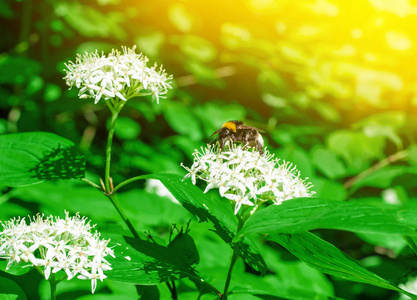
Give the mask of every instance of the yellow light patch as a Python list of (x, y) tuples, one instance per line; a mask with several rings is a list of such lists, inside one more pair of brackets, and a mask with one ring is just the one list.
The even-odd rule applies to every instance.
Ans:
[(236, 124), (235, 124), (232, 122), (227, 122), (223, 124), (222, 128), (227, 128), (232, 131), (236, 133)]

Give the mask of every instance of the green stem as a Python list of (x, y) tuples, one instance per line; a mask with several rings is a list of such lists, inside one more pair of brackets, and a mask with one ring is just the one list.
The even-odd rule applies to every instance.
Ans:
[(108, 194), (112, 193), (110, 185), (110, 176), (111, 156), (112, 143), (113, 139), (115, 126), (119, 111), (112, 111), (111, 123), (110, 127), (107, 141), (106, 154), (105, 178), (104, 182), (105, 182), (106, 193)]
[(143, 179), (143, 176), (135, 176), (137, 177), (133, 177), (126, 180), (117, 185), (113, 190), (113, 194), (115, 192), (122, 187), (132, 182)]
[(344, 184), (345, 189), (349, 189), (350, 188), (359, 180), (364, 178), (368, 176), (374, 172), (390, 164), (399, 160), (405, 159), (408, 155), (408, 150), (403, 150), (398, 152), (397, 152), (387, 157), (383, 160), (372, 166), (346, 182)]
[(230, 266), (228, 272), (224, 289), (223, 295), (221, 296), (221, 300), (226, 300), (228, 295), (228, 291), (230, 284), (232, 272), (235, 264), (238, 257), (239, 248), (240, 244), (238, 243), (237, 242), (234, 246), (232, 258)]
[(190, 278), (192, 278), (199, 282), (205, 286), (210, 289), (218, 295), (219, 297), (219, 299), (222, 295), (220, 291), (212, 285), (204, 280), (204, 279), (198, 276), (190, 276)]
[(82, 178), (81, 180), (94, 187), (98, 189), (101, 189), (99, 188), (101, 187), (96, 184), (85, 178)]
[(55, 280), (55, 273), (52, 273), (51, 271), (51, 273), (48, 280), (50, 284), (51, 298), (51, 300), (56, 300), (56, 288), (57, 282)]
[[(227, 300), (228, 295), (228, 291), (230, 284), (233, 269), (239, 255), (240, 242), (236, 242), (238, 243), (234, 243), (232, 257), (227, 276), (223, 294), (220, 299), (223, 300)], [(242, 228), (246, 219), (243, 215), (238, 215), (238, 223), (237, 232), (239, 232), (241, 228)], [(242, 214), (242, 209), (241, 212)]]
[(128, 227), (131, 232), (134, 236), (136, 238), (140, 239), (139, 235), (135, 229), (130, 221), (125, 214), (116, 197), (116, 195), (112, 194), (111, 195), (107, 195), (113, 205), (116, 209), (119, 214), (125, 223)]
[[(108, 101), (105, 101), (109, 107), (112, 113), (111, 122), (107, 140), (106, 155), (105, 178), (104, 177), (105, 193), (131, 232), (136, 238), (140, 238), (139, 235), (127, 217), (117, 199), (114, 193), (110, 178), (111, 158), (112, 143), (113, 139), (115, 126), (118, 115), (120, 111), (124, 106), (124, 102), (118, 103), (113, 107)], [(88, 183), (88, 180), (84, 180)]]

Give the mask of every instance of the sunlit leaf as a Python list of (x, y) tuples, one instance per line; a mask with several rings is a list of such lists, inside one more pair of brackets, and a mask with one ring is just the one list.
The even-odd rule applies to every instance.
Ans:
[(399, 291), (400, 290), (386, 280), (371, 272), (361, 266), (351, 258), (331, 244), (308, 232), (296, 234), (274, 234), (267, 237), (267, 238), (280, 244), (294, 255), (308, 264), (308, 265), (325, 273), (343, 278), (348, 280), (365, 283), (385, 288)]
[(183, 135), (189, 136), (192, 140), (200, 140), (202, 137), (201, 132), (198, 130), (199, 126), (198, 121), (193, 115), (189, 113), (188, 108), (178, 103), (170, 102), (165, 107), (164, 114), (168, 122), (173, 129), (177, 132)]
[(165, 37), (164, 33), (160, 31), (156, 31), (148, 34), (143, 34), (139, 36), (135, 39), (136, 44), (138, 47), (138, 51), (141, 52), (150, 57), (154, 57), (158, 54), (160, 49), (164, 43)]
[(168, 10), (168, 15), (169, 19), (174, 26), (179, 30), (183, 32), (187, 32), (191, 30), (193, 23), (193, 15), (189, 14), (185, 5), (179, 3), (175, 3), (171, 5), (170, 6)]
[(391, 213), (375, 207), (352, 202), (338, 201), (313, 198), (299, 198), (285, 201), (280, 205), (273, 205), (255, 212), (247, 221), (241, 231), (242, 234), (252, 232), (257, 232), (265, 234), (270, 233), (289, 233), (294, 234), (309, 230), (322, 228), (343, 230), (366, 233), (389, 234), (400, 234), (417, 236), (417, 232), (412, 228), (395, 219)]
[(126, 38), (126, 32), (120, 23), (124, 20), (123, 13), (115, 11), (104, 14), (98, 10), (92, 7), (83, 5), (76, 2), (61, 2), (56, 5), (55, 11), (57, 15), (62, 17), (67, 23), (82, 35), (88, 37), (106, 37), (113, 36), (122, 39)]
[(346, 161), (348, 165), (356, 170), (361, 170), (371, 161), (375, 159), (380, 159), (384, 157), (383, 151), (385, 144), (384, 138), (380, 137), (367, 137), (364, 133), (345, 130), (333, 131), (328, 137), (327, 142), (329, 149), (342, 157)]
[(336, 297), (323, 295), (299, 289), (299, 290), (295, 289), (291, 289), (291, 292), (284, 292), (276, 293), (278, 292), (271, 293), (267, 291), (260, 290), (254, 289), (241, 289), (233, 289), (231, 294), (234, 295), (249, 295), (253, 295), (260, 299), (271, 300), (282, 300), (286, 299), (291, 300), (309, 300), (313, 299), (318, 300), (343, 300), (343, 298)]
[(182, 52), (189, 57), (195, 60), (202, 62), (210, 62), (215, 58), (217, 54), (217, 50), (211, 42), (201, 37), (193, 35), (185, 35), (180, 38), (177, 42)]
[(20, 186), (49, 181), (65, 179), (83, 178), (85, 170), (85, 161), (83, 156), (77, 149), (71, 141), (51, 133), (43, 132), (28, 132), (0, 136), (0, 184), (8, 186)]
[(335, 154), (335, 153), (323, 147), (317, 147), (312, 150), (311, 155), (313, 162), (315, 166), (318, 170), (329, 178), (332, 179), (343, 177), (346, 173), (345, 167), (338, 157)]
[(312, 176), (314, 177), (309, 177), (308, 181), (310, 181), (313, 185), (312, 190), (317, 194), (313, 195), (318, 198), (327, 199), (341, 200), (345, 200), (347, 196), (347, 191), (343, 185), (337, 181), (326, 179), (322, 177)]
[(364, 177), (358, 179), (354, 182), (353, 187), (356, 188), (369, 186), (367, 187), (374, 187), (386, 189), (392, 186), (392, 182), (397, 178), (408, 173), (412, 173), (416, 174), (417, 168), (413, 168), (405, 166), (398, 165), (390, 166), (391, 165), (378, 169)]
[[(31, 264), (29, 263), (14, 263), (8, 268), (10, 269), (6, 269), (8, 262), (9, 261), (5, 259), (1, 259), (0, 262), (0, 270), (8, 274), (19, 276), (27, 273), (33, 269), (30, 268)], [(1, 288), (0, 291), (2, 291)]]
[(282, 147), (275, 152), (276, 157), (290, 162), (294, 164), (301, 173), (303, 177), (310, 177), (314, 174), (313, 170), (314, 170), (312, 163), (308, 156), (307, 152), (303, 149), (299, 147), (293, 146), (295, 145), (291, 145), (286, 147)]
[(387, 112), (370, 116), (366, 118), (355, 124), (355, 127), (361, 128), (366, 136), (371, 137), (384, 137), (390, 140), (394, 143), (400, 148), (402, 147), (402, 141), (399, 135), (399, 130), (401, 130), (405, 124), (406, 120), (405, 113), (401, 112)]
[[(135, 139), (139, 136), (141, 129), (140, 125), (138, 122), (127, 117), (119, 117), (117, 120), (115, 127), (115, 135), (120, 139)], [(110, 125), (110, 122), (107, 123)]]

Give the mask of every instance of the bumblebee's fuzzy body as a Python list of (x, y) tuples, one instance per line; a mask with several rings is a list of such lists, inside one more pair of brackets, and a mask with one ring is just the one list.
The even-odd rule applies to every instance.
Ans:
[(258, 133), (262, 130), (249, 126), (245, 125), (242, 121), (232, 120), (224, 123), (222, 127), (213, 133), (212, 136), (218, 133), (219, 141), (220, 145), (220, 149), (222, 149), (227, 141), (231, 141), (233, 143), (239, 142), (243, 144), (248, 147), (252, 147), (259, 151), (262, 156), (263, 152), (263, 148), (264, 144), (263, 139), (260, 133)]

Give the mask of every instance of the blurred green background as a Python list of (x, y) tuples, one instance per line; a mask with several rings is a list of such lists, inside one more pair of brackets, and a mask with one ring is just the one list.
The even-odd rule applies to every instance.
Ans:
[[(417, 2), (404, 0), (334, 1), (321, 0), (299, 1), (246, 0), (180, 1), (133, 1), (113, 0), (79, 1), (72, 0), (24, 1), (0, 0), (0, 134), (33, 131), (52, 132), (74, 141), (87, 156), (87, 178), (97, 181), (103, 174), (109, 112), (102, 100), (97, 106), (90, 100), (79, 100), (75, 89), (68, 91), (64, 81), (64, 63), (75, 58), (76, 54), (98, 50), (107, 53), (113, 48), (137, 45), (137, 52), (141, 52), (173, 74), (175, 87), (159, 105), (143, 99), (130, 99), (118, 119), (114, 144), (112, 175), (115, 183), (136, 175), (163, 172), (185, 174), (179, 163), (190, 164), (193, 150), (210, 142), (209, 136), (226, 121), (236, 119), (266, 131), (264, 138), (268, 149), (278, 157), (295, 163), (303, 177), (309, 177), (319, 197), (362, 202), (388, 209), (392, 207), (416, 207), (417, 159), (415, 139), (417, 96), (416, 82)], [(58, 182), (13, 189), (4, 187), (0, 200), (0, 220), (37, 213), (63, 214), (63, 209), (89, 216), (105, 232), (118, 232), (122, 226), (118, 216), (102, 194), (78, 182)], [(395, 283), (404, 282), (412, 269), (402, 239), (340, 232), (318, 231), (316, 232), (374, 271)], [(265, 256), (277, 261), (271, 267), (272, 279), (256, 277), (260, 284), (282, 285), (290, 273), (294, 279), (288, 286), (304, 286), (307, 269), (312, 273), (311, 289), (349, 299), (397, 299), (396, 293), (356, 283), (351, 283), (324, 276), (294, 259), (281, 248), (273, 249), (265, 244)], [(192, 217), (182, 208), (155, 193), (156, 188), (140, 182), (123, 188), (120, 198), (140, 232), (149, 230), (155, 236), (165, 237), (171, 223), (184, 224)], [(214, 278), (226, 268), (210, 256), (210, 247), (224, 247), (225, 254), (231, 252), (206, 231), (209, 225), (192, 222), (191, 232), (203, 257), (208, 259), (200, 265), (200, 271)], [(105, 291), (115, 294), (127, 291), (106, 286)], [(242, 263), (239, 276), (249, 276)], [(39, 292), (32, 292), (35, 300)]]

